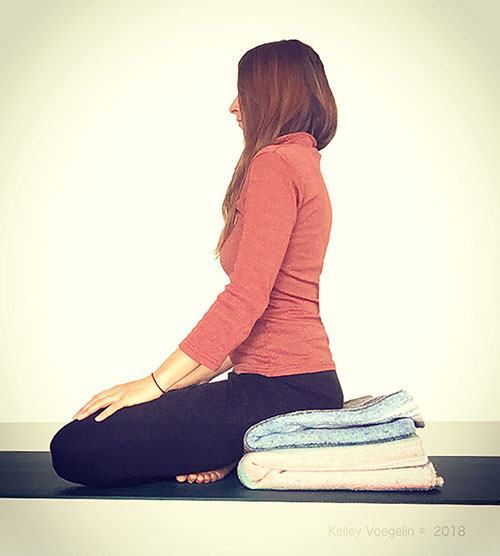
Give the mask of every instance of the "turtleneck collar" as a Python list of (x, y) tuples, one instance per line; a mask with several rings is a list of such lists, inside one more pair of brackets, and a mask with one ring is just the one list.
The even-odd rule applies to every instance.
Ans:
[(309, 133), (304, 131), (300, 131), (282, 135), (276, 138), (273, 142), (273, 144), (293, 143), (316, 148), (317, 146), (317, 142), (315, 137)]

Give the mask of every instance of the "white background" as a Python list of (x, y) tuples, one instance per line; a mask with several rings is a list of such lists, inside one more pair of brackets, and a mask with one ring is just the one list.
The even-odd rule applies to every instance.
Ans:
[(212, 253), (223, 225), (221, 203), (243, 145), (243, 135), (228, 108), (236, 95), (237, 62), (247, 50), (265, 42), (296, 38), (312, 46), (322, 58), (339, 110), (338, 134), (322, 152), (321, 165), (333, 206), (333, 227), (321, 282), (320, 308), (346, 398), (406, 389), (414, 395), (426, 420), (498, 420), (500, 280), (499, 209), (500, 39), (496, 29), (500, 10), (498, 1), (473, 0), (295, 1), (209, 2), (16, 0), (0, 2), (0, 361), (1, 368), (0, 422), (65, 422), (98, 391), (148, 375), (166, 359), (201, 318), (228, 280)]

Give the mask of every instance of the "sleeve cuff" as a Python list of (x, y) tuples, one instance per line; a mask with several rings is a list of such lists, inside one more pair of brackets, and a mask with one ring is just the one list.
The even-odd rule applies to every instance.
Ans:
[(218, 362), (209, 357), (199, 352), (195, 349), (187, 342), (184, 340), (177, 346), (190, 357), (204, 366), (213, 371), (215, 371), (219, 368), (223, 361)]

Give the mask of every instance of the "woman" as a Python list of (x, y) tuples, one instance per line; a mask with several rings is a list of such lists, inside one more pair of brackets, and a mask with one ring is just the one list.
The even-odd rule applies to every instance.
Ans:
[[(244, 54), (238, 65), (238, 95), (230, 107), (244, 133), (244, 147), (225, 196), (222, 209), (225, 222), (215, 253), (230, 281), (192, 331), (154, 373), (136, 381), (118, 385), (94, 396), (52, 439), (50, 447), (54, 469), (63, 479), (94, 487), (125, 486), (175, 478), (179, 481), (203, 483), (221, 479), (233, 469), (243, 455), (243, 435), (251, 425), (278, 414), (307, 409), (331, 409), (343, 407), (343, 395), (319, 310), (319, 280), (331, 230), (332, 211), (328, 193), (321, 174), (319, 150), (325, 147), (336, 134), (337, 108), (320, 59), (312, 48), (297, 40), (284, 40), (260, 45)], [(231, 369), (226, 380), (210, 382), (212, 378)]]

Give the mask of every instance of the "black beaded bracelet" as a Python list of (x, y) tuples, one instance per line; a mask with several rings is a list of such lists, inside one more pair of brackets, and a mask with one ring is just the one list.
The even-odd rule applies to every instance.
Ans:
[(154, 374), (152, 371), (151, 375), (155, 383), (158, 387), (163, 393), (164, 394), (167, 392), (163, 390), (157, 382), (154, 376)]

